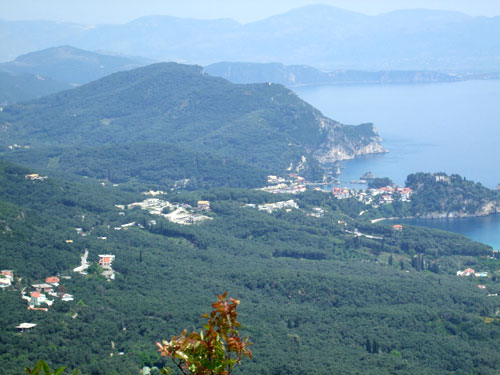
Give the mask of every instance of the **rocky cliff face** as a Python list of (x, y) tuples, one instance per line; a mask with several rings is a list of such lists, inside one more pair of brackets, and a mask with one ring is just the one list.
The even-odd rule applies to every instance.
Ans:
[(323, 165), (331, 164), (337, 161), (351, 159), (360, 155), (388, 152), (380, 143), (382, 141), (373, 124), (369, 123), (355, 126), (344, 125), (324, 117), (319, 117), (318, 120), (321, 130), (324, 135), (324, 141), (319, 147), (314, 150), (310, 150), (313, 156)]
[(432, 212), (421, 215), (417, 215), (418, 217), (428, 219), (435, 219), (462, 218), (471, 217), (486, 216), (491, 214), (500, 213), (500, 203), (496, 201), (492, 201), (486, 203), (479, 209), (474, 212), (457, 211), (441, 212)]

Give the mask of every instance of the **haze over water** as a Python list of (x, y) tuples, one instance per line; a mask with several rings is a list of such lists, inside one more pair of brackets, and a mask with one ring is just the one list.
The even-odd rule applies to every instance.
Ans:
[[(452, 83), (408, 85), (355, 85), (303, 87), (295, 90), (299, 96), (319, 109), (327, 116), (346, 124), (357, 124), (365, 122), (373, 122), (383, 139), (383, 145), (389, 150), (388, 154), (368, 156), (344, 162), (341, 178), (342, 184), (359, 178), (364, 172), (371, 171), (378, 177), (389, 177), (399, 185), (403, 185), (408, 174), (416, 172), (437, 172), (456, 173), (491, 188), (500, 183), (500, 81), (471, 81)], [(500, 214), (484, 218), (471, 218), (460, 220), (418, 220), (410, 223), (456, 232), (500, 249)]]

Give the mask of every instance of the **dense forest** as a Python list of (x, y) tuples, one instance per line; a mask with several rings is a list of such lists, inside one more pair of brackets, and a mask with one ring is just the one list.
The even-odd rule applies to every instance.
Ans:
[[(210, 200), (210, 220), (194, 225), (179, 225), (137, 207), (129, 209), (120, 206), (144, 200), (144, 194), (89, 179), (66, 175), (39, 180), (25, 177), (35, 171), (2, 160), (0, 167), (0, 269), (13, 269), (16, 279), (12, 286), (1, 291), (0, 334), (0, 360), (4, 374), (21, 374), (23, 366), (32, 366), (40, 358), (47, 360), (53, 368), (63, 365), (78, 369), (85, 374), (136, 374), (143, 366), (162, 367), (164, 363), (153, 342), (202, 325), (201, 314), (209, 310), (210, 303), (218, 293), (225, 291), (241, 300), (240, 313), (243, 334), (250, 336), (254, 358), (236, 369), (240, 374), (291, 374), (304, 373), (331, 374), (495, 374), (500, 366), (500, 325), (498, 296), (500, 285), (497, 279), (500, 260), (494, 258), (491, 248), (455, 234), (408, 226), (399, 231), (386, 224), (371, 224), (358, 216), (364, 205), (352, 199), (337, 200), (331, 194), (315, 191), (294, 195), (269, 194), (262, 191), (223, 187), (193, 191), (177, 190), (164, 195), (160, 199), (193, 206), (200, 200)], [(21, 298), (22, 289), (53, 275), (61, 276), (61, 284), (75, 299), (68, 302), (57, 299), (47, 312), (28, 310), (26, 301)], [(99, 254), (113, 254), (116, 279), (108, 280), (100, 275), (96, 264)], [(297, 202), (298, 208), (275, 210), (271, 213), (260, 211), (257, 205), (290, 200)], [(481, 279), (456, 276), (456, 271), (467, 267), (489, 272), (490, 277)], [(86, 276), (73, 272), (86, 248), (92, 265)], [(24, 321), (38, 324), (30, 331), (20, 333), (14, 328)], [(478, 289), (478, 283), (486, 285), (486, 290)]]
[(446, 217), (474, 215), (483, 215), (496, 212), (500, 212), (500, 195), (495, 191), (489, 189), (483, 186), (479, 183), (467, 180), (456, 174), (449, 176), (444, 173), (438, 173), (434, 174), (426, 173), (415, 173), (407, 177), (406, 185), (415, 191), (412, 201), (411, 211), (416, 215), (423, 216), (442, 215)]
[(5, 107), (0, 114), (0, 124), (3, 134), (0, 144), (5, 150), (14, 144), (37, 146), (81, 146), (94, 147), (98, 145), (143, 142), (175, 143), (190, 150), (213, 154), (281, 174), (290, 169), (310, 179), (321, 179), (323, 175), (319, 162), (329, 158), (333, 150), (340, 150), (342, 157), (352, 157), (369, 145), (372, 150), (383, 151), (378, 135), (371, 124), (356, 126), (344, 125), (325, 117), (316, 109), (299, 98), (295, 93), (278, 84), (235, 85), (225, 80), (205, 74), (202, 67), (168, 63), (161, 63), (111, 75), (74, 89), (53, 94), (37, 100)]

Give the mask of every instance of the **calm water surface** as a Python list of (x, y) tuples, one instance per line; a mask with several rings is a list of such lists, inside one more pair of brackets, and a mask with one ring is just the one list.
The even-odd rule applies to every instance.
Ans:
[[(388, 154), (367, 156), (344, 162), (341, 178), (342, 185), (359, 178), (364, 172), (371, 171), (378, 177), (389, 177), (395, 182), (403, 186), (408, 174), (416, 172), (437, 172), (456, 173), (491, 188), (500, 183), (500, 80), (411, 85), (371, 85), (317, 86), (294, 89), (299, 96), (322, 111), (324, 115), (346, 124), (374, 123), (383, 140), (383, 145), (389, 150)], [(420, 225), (430, 226), (460, 233), (500, 249), (500, 214), (488, 217), (456, 220), (427, 220), (415, 222)]]
[(453, 83), (410, 85), (372, 85), (307, 87), (295, 89), (299, 96), (319, 109), (327, 116), (345, 124), (374, 123), (383, 140), (383, 144), (390, 152), (384, 155), (369, 156), (345, 162), (342, 180), (348, 181), (359, 178), (364, 172), (371, 171), (378, 177), (389, 177), (399, 184), (404, 184), (407, 175), (414, 172), (438, 172), (457, 173), (491, 188), (500, 183), (500, 81), (472, 81)]

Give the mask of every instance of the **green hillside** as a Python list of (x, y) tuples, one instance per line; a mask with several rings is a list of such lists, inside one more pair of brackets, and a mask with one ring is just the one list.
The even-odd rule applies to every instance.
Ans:
[(5, 157), (18, 163), (47, 171), (51, 173), (67, 173), (79, 176), (85, 176), (108, 181), (117, 184), (124, 184), (129, 188), (145, 190), (145, 188), (172, 189), (181, 187), (189, 190), (224, 186), (253, 188), (265, 185), (268, 171), (235, 161), (231, 158), (217, 157), (211, 154), (193, 151), (188, 148), (173, 144), (147, 143), (139, 142), (114, 145), (106, 145), (94, 147), (54, 147), (50, 148), (13, 150), (5, 153)]
[(31, 74), (4, 72), (0, 71), (0, 85), (1, 89), (0, 94), (0, 105), (4, 106), (5, 105), (30, 100), (60, 91), (71, 88), (70, 84), (59, 82), (49, 78)]
[[(78, 88), (49, 96), (21, 105), (7, 106), (0, 115), (0, 125), (3, 130), (4, 145), (16, 143), (39, 145), (76, 145), (95, 146), (101, 144), (149, 141), (187, 145), (193, 150), (213, 153), (281, 173), (292, 164), (293, 169), (300, 168), (303, 174), (317, 178), (321, 176), (318, 166), (318, 159), (322, 163), (335, 160), (336, 150), (347, 157), (352, 157), (370, 145), (384, 151), (378, 143), (380, 139), (371, 124), (359, 127), (343, 125), (322, 116), (320, 112), (301, 100), (292, 91), (275, 84), (234, 85), (223, 79), (206, 75), (200, 66), (190, 66), (171, 63), (162, 63), (112, 75)], [(306, 163), (301, 163), (305, 156)]]
[[(217, 293), (226, 290), (241, 301), (242, 333), (251, 337), (254, 358), (237, 369), (240, 374), (295, 374), (300, 373), (331, 374), (494, 374), (499, 367), (500, 324), (496, 314), (497, 300), (486, 294), (500, 292), (500, 286), (494, 277), (480, 282), (487, 284), (487, 292), (477, 288), (477, 279), (456, 277), (455, 270), (467, 266), (493, 271), (499, 267), (498, 260), (478, 257), (492, 254), (490, 248), (457, 235), (427, 229), (407, 227), (400, 233), (385, 225), (371, 225), (358, 219), (362, 204), (350, 200), (338, 201), (327, 193), (311, 192), (291, 197), (243, 189), (222, 189), (170, 193), (160, 199), (194, 205), (199, 199), (210, 200), (212, 219), (193, 226), (174, 224), (137, 208), (125, 209), (114, 206), (144, 200), (141, 194), (127, 193), (109, 185), (103, 186), (91, 180), (77, 179), (72, 182), (50, 178), (32, 181), (24, 176), (33, 171), (5, 162), (0, 162), (0, 263), (2, 269), (12, 269), (21, 280), (0, 293), (1, 361), (4, 374), (19, 374), (22, 368), (43, 357), (54, 367), (62, 365), (80, 369), (85, 374), (137, 374), (142, 366), (164, 365), (153, 342), (201, 324), (200, 314), (209, 310), (209, 304)], [(21, 289), (55, 274), (72, 276), (61, 281), (75, 301), (67, 302), (56, 300), (47, 312), (26, 310), (27, 301), (21, 299)], [(85, 248), (89, 251), (89, 260), (95, 263), (98, 254), (115, 254), (116, 279), (108, 281), (92, 271), (86, 276), (72, 272)], [(285, 201), (293, 198), (300, 208), (289, 211), (278, 210), (270, 214), (245, 205)], [(38, 325), (30, 332), (16, 333), (15, 326), (22, 322), (32, 322)], [(412, 267), (415, 254), (419, 254), (425, 269)], [(349, 234), (354, 228), (379, 240)], [(320, 217), (310, 216), (316, 206), (325, 210)], [(113, 229), (132, 222), (137, 223), (127, 229)], [(81, 228), (85, 236), (78, 234), (74, 228)]]

